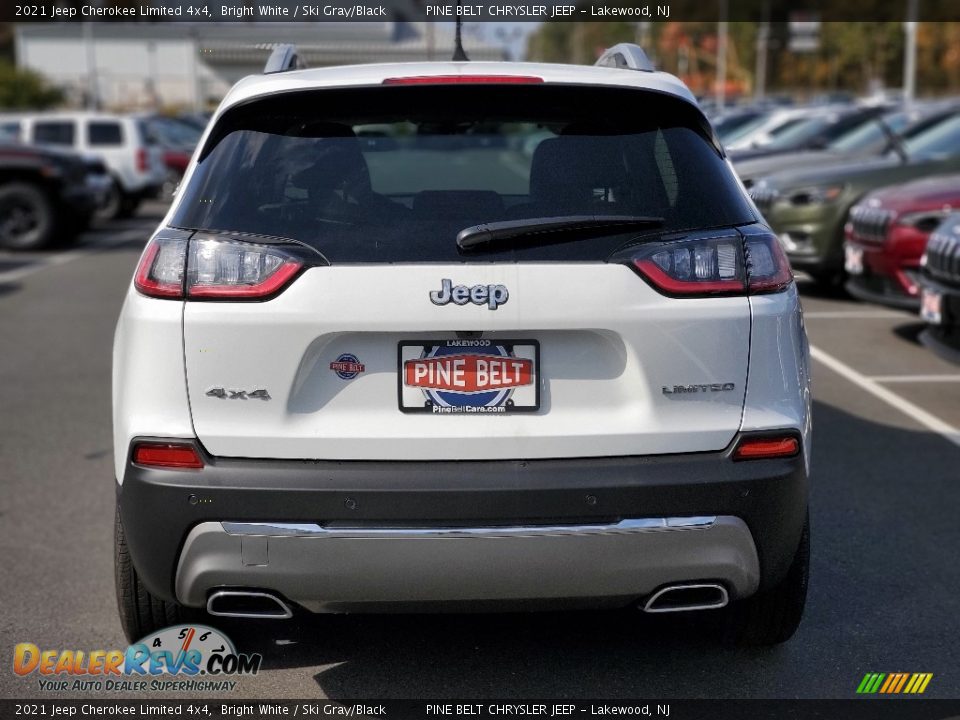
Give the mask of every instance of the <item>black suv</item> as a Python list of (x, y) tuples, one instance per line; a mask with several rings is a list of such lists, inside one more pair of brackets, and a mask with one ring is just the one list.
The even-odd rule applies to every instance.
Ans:
[(76, 154), (29, 146), (0, 137), (0, 247), (19, 250), (33, 250), (49, 246), (55, 241), (66, 242), (87, 227), (101, 200), (95, 178), (107, 172), (100, 161), (84, 158)]

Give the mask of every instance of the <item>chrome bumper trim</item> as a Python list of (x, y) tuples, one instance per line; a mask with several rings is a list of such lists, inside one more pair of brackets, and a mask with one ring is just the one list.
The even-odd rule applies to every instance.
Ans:
[(491, 527), (483, 528), (324, 528), (315, 524), (204, 522), (194, 526), (183, 544), (174, 581), (177, 600), (188, 607), (204, 607), (211, 592), (249, 590), (271, 593), (309, 609), (322, 612), (372, 611), (379, 605), (427, 606), (438, 603), (478, 603), (509, 601), (592, 601), (602, 599), (628, 606), (669, 585), (716, 582), (729, 590), (731, 599), (750, 596), (759, 585), (759, 562), (753, 537), (744, 521), (734, 516), (630, 519), (608, 524)]
[(223, 529), (229, 535), (298, 537), (323, 538), (445, 538), (468, 537), (512, 537), (620, 534), (676, 529), (708, 528), (716, 522), (716, 516), (701, 516), (697, 517), (670, 517), (625, 519), (615, 523), (599, 524), (559, 525), (488, 526), (474, 527), (326, 527), (315, 523), (247, 522), (221, 522)]

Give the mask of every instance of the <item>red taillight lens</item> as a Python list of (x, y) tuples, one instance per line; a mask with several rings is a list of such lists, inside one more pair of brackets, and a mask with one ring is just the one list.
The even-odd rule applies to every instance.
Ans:
[(158, 237), (150, 241), (141, 259), (135, 274), (134, 284), (137, 290), (147, 296), (161, 298), (183, 298), (183, 277), (186, 258), (187, 239), (175, 239)]
[(782, 291), (794, 281), (789, 261), (777, 237), (768, 233), (746, 236), (744, 248), (746, 263), (748, 294), (760, 294)]
[(669, 295), (689, 296), (743, 294), (745, 289), (742, 243), (738, 234), (726, 237), (652, 244), (641, 248), (640, 252), (632, 258), (633, 267), (658, 290)]
[(136, 151), (136, 167), (139, 172), (146, 172), (148, 169), (148, 153), (146, 149), (141, 147)]
[(738, 444), (733, 454), (733, 460), (766, 459), (792, 457), (798, 453), (800, 448), (799, 440), (793, 435), (777, 437), (745, 437)]
[(233, 299), (264, 299), (277, 293), (292, 280), (302, 267), (302, 262), (276, 247), (211, 238), (194, 238), (191, 242), (187, 270), (187, 298)]
[(418, 76), (385, 78), (382, 85), (414, 85), (437, 84), (528, 84), (543, 83), (543, 78), (534, 76), (488, 75), (438, 75), (434, 76)]
[(738, 235), (650, 244), (641, 246), (630, 261), (634, 269), (661, 293), (674, 296), (741, 295), (775, 292), (786, 288), (793, 280), (788, 261), (775, 235), (759, 234), (742, 238)]
[(276, 247), (208, 237), (192, 239), (188, 245), (186, 239), (159, 238), (152, 240), (145, 251), (135, 276), (135, 287), (142, 293), (151, 297), (177, 299), (261, 300), (275, 295), (291, 282), (303, 266), (302, 262)]
[(205, 465), (196, 449), (192, 445), (182, 444), (145, 442), (135, 444), (133, 451), (133, 460), (135, 464), (153, 467), (189, 469), (200, 469)]

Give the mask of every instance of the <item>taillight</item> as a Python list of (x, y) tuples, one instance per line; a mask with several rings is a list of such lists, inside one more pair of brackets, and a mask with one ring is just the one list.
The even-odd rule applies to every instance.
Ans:
[(792, 434), (783, 436), (761, 437), (744, 437), (738, 444), (733, 454), (733, 460), (767, 459), (792, 457), (798, 454), (800, 447), (798, 438)]
[(187, 271), (187, 298), (260, 299), (273, 295), (284, 287), (301, 269), (302, 263), (278, 248), (211, 238), (196, 239), (191, 240)]
[(437, 84), (532, 84), (543, 83), (543, 78), (534, 76), (494, 75), (433, 75), (427, 76), (392, 77), (383, 80), (382, 85), (414, 85)]
[(276, 247), (209, 237), (195, 238), (188, 243), (182, 239), (160, 238), (150, 241), (135, 275), (135, 286), (143, 294), (157, 298), (243, 300), (261, 300), (276, 294), (289, 284), (304, 265), (301, 261)]
[(194, 446), (186, 444), (151, 442), (139, 442), (134, 445), (132, 456), (134, 464), (152, 467), (183, 469), (201, 469), (204, 465), (202, 459)]
[(759, 234), (742, 237), (735, 235), (713, 238), (674, 241), (641, 245), (629, 260), (635, 270), (657, 290), (667, 295), (680, 296), (742, 295), (775, 292), (785, 288), (793, 281), (789, 262), (776, 237), (771, 234)]
[(148, 169), (148, 151), (142, 147), (136, 151), (136, 167), (138, 172), (146, 172)]
[(144, 295), (161, 298), (183, 298), (183, 280), (187, 243), (186, 239), (175, 239), (158, 237), (150, 241), (136, 270), (134, 282), (136, 289)]
[(747, 281), (747, 294), (760, 294), (782, 291), (794, 281), (789, 261), (778, 238), (771, 234), (745, 236), (744, 249), (746, 259)]

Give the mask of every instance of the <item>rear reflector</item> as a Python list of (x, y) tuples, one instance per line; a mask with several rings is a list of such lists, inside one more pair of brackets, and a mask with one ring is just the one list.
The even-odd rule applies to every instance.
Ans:
[(133, 460), (135, 464), (153, 467), (189, 469), (199, 469), (203, 467), (203, 462), (196, 450), (192, 445), (166, 443), (145, 443), (136, 443), (133, 452)]
[(385, 78), (382, 85), (413, 85), (436, 84), (530, 84), (543, 83), (543, 78), (534, 76), (488, 75), (438, 75), (434, 76), (417, 76)]
[(733, 454), (733, 460), (768, 459), (795, 456), (799, 451), (799, 440), (793, 436), (784, 437), (758, 437), (754, 438), (748, 437), (741, 440)]

